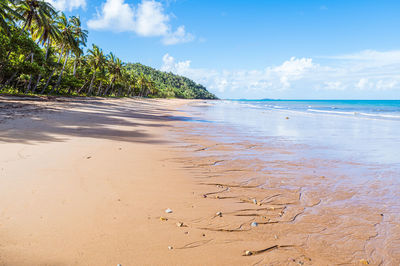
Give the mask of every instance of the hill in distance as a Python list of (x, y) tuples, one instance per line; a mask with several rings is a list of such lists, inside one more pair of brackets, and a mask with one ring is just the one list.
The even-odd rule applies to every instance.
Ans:
[(195, 82), (188, 78), (168, 72), (164, 72), (153, 68), (148, 66), (143, 65), (139, 63), (129, 63), (125, 65), (125, 66), (128, 71), (132, 71), (137, 73), (138, 75), (142, 73), (145, 75), (149, 76), (154, 83), (158, 91), (158, 97), (170, 98), (197, 99), (218, 99), (215, 95), (209, 92), (203, 85), (195, 83)]

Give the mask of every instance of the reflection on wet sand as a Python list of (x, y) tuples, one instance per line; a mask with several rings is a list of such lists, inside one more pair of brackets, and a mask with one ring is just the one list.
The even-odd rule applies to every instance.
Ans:
[[(366, 166), (358, 163), (305, 157), (300, 153), (306, 146), (275, 145), (253, 136), (250, 140), (227, 126), (213, 123), (185, 123), (181, 124), (181, 128), (171, 129), (181, 144), (174, 146), (179, 155), (175, 160), (191, 171), (203, 190), (204, 207), (212, 205), (218, 215), (194, 218), (184, 222), (192, 227), (217, 232), (219, 241), (228, 244), (233, 243), (243, 248), (243, 255), (257, 257), (256, 264), (342, 265), (366, 264), (377, 265), (398, 265), (400, 261), (400, 228), (398, 210), (393, 198), (385, 190), (385, 186), (390, 186), (390, 179), (385, 181), (369, 178), (367, 182), (352, 179), (352, 172), (371, 174), (377, 173), (363, 171)], [(181, 132), (191, 132), (190, 136)]]

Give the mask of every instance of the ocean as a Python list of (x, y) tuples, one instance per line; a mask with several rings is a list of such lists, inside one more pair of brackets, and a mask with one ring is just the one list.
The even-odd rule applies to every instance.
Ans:
[(259, 137), (265, 141), (283, 141), (287, 143), (308, 145), (309, 156), (325, 156), (331, 159), (336, 159), (375, 164), (385, 164), (393, 166), (400, 164), (400, 100), (256, 100), (226, 100), (209, 102), (207, 106), (195, 109), (199, 115), (210, 121), (231, 126), (241, 135)]
[[(298, 100), (222, 100), (220, 101), (194, 101), (182, 109), (189, 115), (181, 118), (186, 120), (183, 139), (178, 137), (179, 143), (184, 142), (191, 157), (182, 160), (188, 162), (188, 167), (198, 166), (202, 169), (195, 172), (208, 183), (224, 183), (254, 187), (261, 193), (258, 197), (267, 197), (270, 191), (290, 191), (298, 193), (297, 202), (292, 200), (283, 208), (289, 212), (298, 210), (298, 215), (295, 221), (290, 222), (291, 240), (298, 231), (298, 236), (309, 249), (315, 249), (317, 255), (330, 249), (339, 250), (341, 254), (351, 251), (343, 259), (355, 256), (357, 261), (367, 257), (375, 265), (382, 261), (386, 261), (381, 265), (397, 265), (400, 243), (400, 101)], [(356, 249), (362, 246), (362, 255), (354, 255), (350, 246)], [(252, 199), (251, 191), (243, 191), (239, 196)]]
[[(195, 122), (206, 124), (193, 132), (208, 137), (222, 143), (251, 143), (264, 145), (262, 152), (250, 153), (246, 149), (235, 153), (235, 157), (253, 161), (263, 161), (264, 172), (273, 172), (276, 178), (290, 178), (286, 184), (296, 188), (299, 176), (311, 175), (328, 176), (334, 190), (344, 188), (359, 191), (348, 202), (363, 202), (379, 207), (382, 202), (386, 202), (392, 211), (400, 211), (400, 101), (332, 100), (224, 100), (220, 101), (206, 101), (194, 104), (185, 111), (196, 117)], [(311, 184), (304, 184), (303, 190), (319, 188)], [(293, 167), (284, 168), (284, 165), (297, 165)], [(276, 150), (276, 152), (265, 152), (268, 150)], [(375, 194), (371, 196), (371, 188)]]

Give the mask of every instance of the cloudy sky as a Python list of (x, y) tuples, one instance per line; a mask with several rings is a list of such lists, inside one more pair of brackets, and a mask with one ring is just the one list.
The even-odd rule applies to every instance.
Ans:
[(80, 15), (84, 25), (89, 31), (89, 45), (94, 42), (108, 52), (112, 51), (126, 62), (139, 62), (162, 70), (184, 75), (204, 85), (212, 92), (221, 98), (245, 98), (328, 99), (400, 99), (400, 0), (373, 0), (309, 0), (305, 1), (289, 0), (156, 0), (49, 0), (54, 6), (70, 15)]

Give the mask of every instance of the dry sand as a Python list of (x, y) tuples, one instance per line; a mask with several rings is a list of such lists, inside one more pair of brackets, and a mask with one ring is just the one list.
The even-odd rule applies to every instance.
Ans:
[[(173, 100), (104, 99), (66, 98), (49, 99), (0, 97), (0, 265), (255, 265), (358, 265), (369, 264), (397, 265), (400, 261), (398, 235), (384, 236), (378, 233), (383, 219), (382, 210), (348, 207), (334, 208), (330, 205), (313, 209), (328, 197), (332, 200), (351, 196), (347, 190), (334, 196), (323, 190), (305, 193), (298, 188), (283, 188), (277, 185), (281, 180), (270, 179), (267, 187), (262, 186), (270, 173), (263, 171), (263, 166), (254, 161), (233, 160), (232, 155), (240, 149), (261, 149), (253, 143), (221, 144), (195, 133), (201, 127), (176, 108), (193, 101)], [(299, 182), (303, 184), (321, 181), (322, 177), (308, 179), (304, 177)], [(258, 222), (258, 227), (252, 227), (251, 222)], [(169, 207), (173, 213), (164, 212)], [(272, 151), (267, 147), (261, 148), (266, 151)]]

